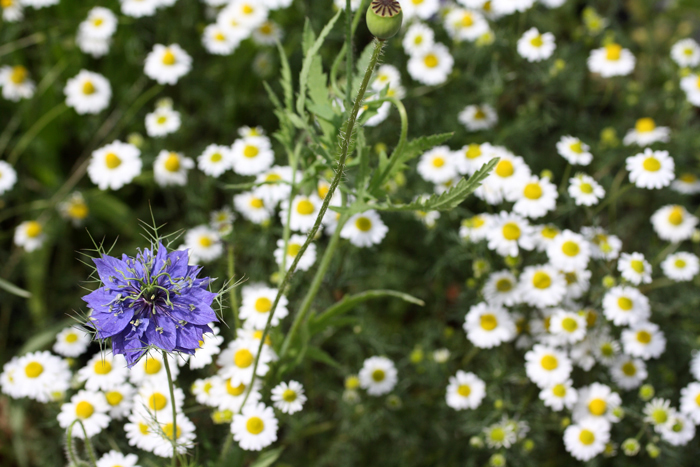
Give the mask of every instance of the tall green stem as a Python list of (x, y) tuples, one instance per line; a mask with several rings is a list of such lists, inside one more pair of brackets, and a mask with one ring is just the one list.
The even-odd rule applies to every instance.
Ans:
[(341, 142), (341, 153), (339, 158), (335, 176), (324, 200), (313, 227), (308, 234), (305, 242), (299, 251), (279, 288), (271, 309), (259, 343), (254, 362), (251, 380), (247, 387), (241, 410), (245, 404), (255, 383), (257, 370), (265, 341), (275, 312), (281, 297), (284, 291), (291, 280), (300, 260), (321, 226), (322, 220), (328, 209), (329, 204), (343, 176), (354, 129), (359, 111), (372, 74), (378, 62), (383, 46), (383, 42), (375, 39), (374, 46), (374, 51), (365, 74), (351, 113), (346, 124), (339, 137)]
[(170, 397), (170, 401), (172, 409), (172, 433), (173, 455), (171, 466), (176, 467), (177, 457), (177, 422), (176, 418), (177, 412), (174, 390), (174, 383), (168, 361), (168, 356), (166, 352), (162, 351), (164, 365), (165, 367), (168, 381)]
[(68, 107), (65, 102), (61, 102), (45, 114), (38, 120), (34, 124), (22, 137), (8, 157), (8, 161), (11, 165), (15, 164), (20, 156), (28, 146), (45, 127), (52, 121), (68, 109)]
[(79, 423), (84, 435), (85, 450), (89, 459), (91, 467), (96, 467), (96, 462), (97, 464), (95, 453), (87, 433), (84, 425), (80, 419), (77, 419), (71, 423), (67, 430), (66, 437), (67, 447), (66, 445), (68, 460), (76, 465), (79, 463), (79, 459), (73, 447), (73, 437), (72, 432), (75, 425)]
[[(236, 288), (232, 285), (229, 291), (230, 304), (233, 314), (234, 319), (233, 338), (237, 338), (237, 332), (240, 327), (238, 304), (236, 292)], [(235, 260), (233, 242), (228, 247), (228, 276), (232, 284), (235, 284)]]
[(351, 0), (346, 0), (346, 78), (347, 82), (346, 87), (346, 104), (345, 108), (349, 109), (352, 103), (352, 89), (353, 67), (353, 39), (352, 16)]

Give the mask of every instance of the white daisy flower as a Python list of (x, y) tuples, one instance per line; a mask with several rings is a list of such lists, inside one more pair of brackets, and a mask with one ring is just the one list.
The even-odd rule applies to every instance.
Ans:
[(672, 46), (670, 54), (672, 59), (678, 66), (683, 67), (693, 68), (700, 65), (700, 46), (693, 38), (687, 38), (678, 41)]
[(562, 232), (555, 226), (550, 224), (534, 226), (534, 235), (533, 237), (537, 251), (541, 252), (545, 252), (554, 239)]
[(138, 18), (148, 16), (153, 16), (160, 5), (160, 0), (120, 0), (122, 13), (129, 16)]
[(94, 7), (89, 11), (86, 19), (79, 26), (79, 30), (78, 34), (91, 39), (105, 40), (110, 38), (116, 31), (118, 21), (116, 16), (110, 9), (102, 7)]
[(233, 167), (229, 146), (210, 144), (205, 149), (203, 153), (197, 158), (198, 164), (198, 168), (207, 175), (217, 178)]
[(660, 265), (665, 276), (675, 281), (691, 281), (700, 271), (700, 261), (697, 256), (691, 253), (683, 252), (678, 252), (667, 257)]
[(634, 69), (636, 61), (635, 56), (628, 49), (624, 49), (620, 44), (612, 43), (601, 48), (592, 50), (587, 61), (589, 70), (593, 73), (598, 73), (604, 78), (629, 75)]
[(550, 8), (557, 8), (563, 5), (566, 1), (567, 0), (539, 0), (539, 3), (543, 4), (545, 7)]
[(442, 348), (440, 349), (436, 349), (432, 354), (433, 360), (437, 363), (442, 364), (447, 362), (450, 358), (451, 354), (448, 348)]
[[(217, 407), (221, 398), (214, 395), (214, 388), (219, 387), (224, 388), (226, 391), (230, 386), (232, 391), (238, 393), (237, 388), (232, 387), (230, 385), (226, 386), (224, 382), (217, 375), (195, 380), (191, 387), (191, 391), (198, 403), (211, 407)], [(253, 393), (251, 391), (251, 397), (253, 397)]]
[(473, 10), (458, 8), (454, 8), (446, 15), (443, 24), (449, 36), (456, 42), (466, 41), (473, 42), (486, 33), (490, 31), (488, 23), (482, 14), (477, 11)]
[(207, 324), (212, 332), (205, 332), (200, 343), (200, 347), (196, 349), (194, 355), (189, 355), (181, 354), (181, 358), (178, 359), (178, 363), (181, 367), (188, 363), (190, 369), (200, 369), (205, 367), (213, 362), (213, 357), (220, 353), (220, 347), (223, 343), (224, 337), (220, 335), (220, 329), (212, 323)]
[(66, 104), (75, 109), (78, 114), (95, 114), (105, 109), (109, 104), (112, 94), (111, 86), (108, 80), (103, 76), (99, 74), (85, 70), (81, 70), (76, 76), (68, 80), (64, 89), (66, 97)]
[(496, 307), (509, 306), (513, 306), (521, 302), (521, 292), (518, 286), (517, 278), (509, 270), (503, 270), (490, 274), (482, 289), (482, 293), (487, 303)]
[(201, 225), (188, 230), (185, 235), (184, 242), (184, 248), (189, 250), (189, 262), (193, 264), (206, 263), (213, 261), (219, 258), (223, 253), (224, 248), (219, 233), (215, 230), (206, 225)]
[(16, 376), (22, 369), (18, 364), (18, 357), (12, 357), (3, 367), (2, 371), (0, 374), (0, 389), (2, 393), (7, 395), (14, 399), (25, 397), (25, 394), (22, 385), (18, 384)]
[(234, 22), (251, 31), (256, 28), (262, 25), (268, 18), (269, 13), (263, 2), (255, 2), (251, 0), (232, 0), (219, 14), (217, 21), (222, 27), (232, 26)]
[(96, 463), (96, 467), (140, 467), (137, 465), (138, 457), (134, 454), (128, 454), (126, 455), (114, 450), (111, 450), (103, 455)]
[(432, 29), (425, 24), (420, 22), (415, 22), (409, 26), (404, 35), (402, 43), (405, 53), (411, 56), (424, 53), (430, 49), (434, 43), (434, 33)]
[(638, 388), (645, 381), (648, 376), (646, 365), (643, 360), (626, 357), (620, 357), (610, 368), (610, 373), (613, 380), (618, 387), (625, 390), (630, 390)]
[(572, 365), (570, 360), (565, 353), (557, 349), (540, 344), (536, 344), (533, 348), (525, 354), (525, 358), (526, 362), (525, 366), (527, 377), (541, 388), (552, 386), (556, 384), (565, 382), (569, 379), (572, 369)]
[(518, 54), (530, 62), (535, 62), (548, 59), (553, 53), (556, 47), (554, 34), (550, 33), (540, 33), (538, 29), (533, 27), (524, 33), (517, 43), (517, 48)]
[[(434, 43), (431, 47), (420, 53), (410, 56), (407, 66), (408, 71), (413, 79), (427, 85), (432, 86), (441, 84), (445, 82), (452, 71), (454, 60), (447, 47), (440, 43)], [(437, 2), (437, 0), (425, 0), (426, 2), (431, 1)], [(403, 9), (405, 15), (406, 9)]]
[[(220, 410), (228, 410), (236, 413), (240, 411), (246, 396), (247, 388), (247, 384), (242, 383), (238, 384), (232, 384), (232, 378), (224, 379), (217, 377), (212, 380), (209, 399), (214, 407), (216, 407)], [(256, 380), (246, 403), (249, 404), (255, 404), (259, 402), (261, 398), (260, 390), (262, 383), (258, 380)]]
[(121, 383), (123, 384), (112, 385), (108, 390), (102, 391), (109, 406), (109, 416), (116, 420), (120, 420), (128, 416), (132, 410), (135, 391), (134, 387), (128, 383)]
[(206, 26), (202, 34), (202, 42), (205, 48), (209, 53), (217, 55), (230, 55), (236, 50), (242, 39), (246, 38), (247, 32), (243, 28), (239, 29), (223, 28), (220, 24), (216, 23)]
[(595, 181), (593, 177), (583, 174), (578, 174), (569, 180), (570, 184), (568, 190), (569, 195), (573, 198), (577, 206), (592, 206), (596, 204), (605, 197), (605, 191), (603, 187)]
[(74, 192), (66, 198), (67, 199), (59, 203), (57, 207), (61, 217), (69, 221), (76, 227), (82, 225), (84, 220), (86, 219), (90, 212), (84, 197), (80, 192)]
[(570, 357), (575, 365), (581, 368), (586, 372), (590, 371), (595, 364), (596, 361), (593, 355), (593, 350), (591, 343), (588, 339), (584, 339), (584, 340), (573, 345), (570, 352)]
[(252, 39), (259, 45), (275, 45), (277, 41), (281, 41), (284, 34), (280, 26), (272, 20), (267, 20), (252, 31)]
[(85, 388), (91, 391), (108, 390), (114, 386), (121, 384), (125, 382), (129, 373), (126, 360), (122, 354), (114, 354), (110, 351), (104, 352), (101, 351), (91, 357), (87, 364), (77, 372), (76, 379), (80, 382), (85, 382)]
[(523, 12), (530, 8), (535, 4), (535, 0), (491, 0), (491, 7), (496, 14), (501, 15), (507, 15), (512, 14), (516, 12)]
[(632, 325), (646, 321), (650, 316), (651, 312), (648, 298), (635, 288), (627, 286), (616, 286), (609, 290), (603, 298), (602, 302), (604, 314), (606, 318), (618, 326)]
[(116, 190), (129, 183), (142, 172), (142, 162), (140, 156), (141, 152), (136, 146), (119, 141), (115, 141), (107, 145), (94, 151), (87, 169), (88, 174), (92, 182), (98, 186), (101, 190), (111, 189)]
[(658, 236), (663, 240), (675, 243), (690, 239), (698, 223), (698, 218), (687, 211), (683, 206), (677, 205), (667, 205), (656, 211), (651, 217), (651, 222), (654, 229)]
[(599, 227), (582, 227), (581, 232), (588, 241), (591, 248), (591, 256), (595, 259), (613, 260), (617, 258), (622, 248), (622, 241), (616, 236), (608, 234), (605, 230)]
[[(170, 396), (170, 388), (167, 380), (145, 381), (140, 387), (133, 401), (133, 411), (141, 413), (146, 417), (162, 421), (172, 421), (173, 401)], [(178, 412), (181, 411), (184, 401), (184, 392), (180, 388), (174, 387), (174, 404)]]
[(674, 173), (675, 165), (673, 158), (669, 156), (668, 151), (653, 151), (647, 147), (644, 152), (626, 159), (626, 168), (630, 173), (629, 177), (631, 182), (640, 188), (656, 189), (668, 186), (675, 177)]
[[(129, 378), (132, 383), (139, 386), (148, 382), (152, 382), (167, 381), (168, 378), (164, 363), (163, 356), (160, 352), (147, 352), (129, 371)], [(173, 357), (167, 357), (169, 366), (173, 380), (176, 380), (179, 373), (179, 367), (175, 362)]]
[(556, 143), (557, 152), (572, 165), (581, 165), (586, 166), (590, 164), (593, 159), (593, 156), (590, 152), (590, 146), (584, 143), (578, 138), (570, 136), (563, 136), (557, 144)]
[(482, 187), (487, 186), (494, 188), (504, 194), (510, 200), (516, 200), (519, 196), (518, 189), (527, 185), (531, 174), (530, 168), (527, 165), (522, 157), (513, 154), (507, 151), (499, 151), (500, 160), (486, 180)]
[(642, 118), (637, 120), (634, 129), (628, 131), (622, 142), (628, 146), (634, 144), (644, 147), (659, 142), (667, 143), (670, 138), (670, 128), (666, 127), (657, 127), (654, 120), (650, 118)]
[(167, 84), (172, 85), (176, 84), (179, 79), (190, 71), (192, 66), (192, 57), (177, 44), (172, 44), (167, 46), (160, 44), (155, 44), (152, 51), (147, 56), (145, 62), (144, 73), (150, 78), (155, 80), (160, 84)]
[(129, 415), (128, 422), (124, 425), (124, 429), (129, 445), (151, 452), (158, 443), (159, 437), (157, 425), (154, 420), (148, 418), (141, 413), (134, 412)]
[(696, 431), (694, 423), (687, 417), (683, 414), (674, 411), (666, 424), (660, 426), (659, 432), (663, 440), (673, 446), (683, 446), (687, 444), (695, 437)]
[(578, 391), (572, 386), (572, 382), (569, 378), (567, 380), (550, 386), (544, 387), (539, 394), (539, 398), (543, 401), (544, 405), (555, 411), (561, 411), (565, 408), (570, 410), (578, 400)]
[(621, 339), (624, 351), (626, 354), (646, 360), (653, 358), (659, 358), (666, 348), (666, 339), (663, 333), (656, 324), (648, 322), (633, 324), (630, 328), (622, 331)]
[(518, 436), (516, 431), (517, 425), (515, 426), (506, 419), (505, 419), (500, 422), (496, 423), (484, 428), (483, 431), (487, 446), (492, 449), (507, 448), (511, 447), (517, 440)]
[(516, 326), (506, 309), (484, 303), (480, 303), (471, 307), (465, 318), (465, 322), (463, 326), (468, 338), (476, 347), (483, 348), (491, 348), (513, 339), (516, 335)]
[(0, 86), (2, 90), (3, 97), (8, 100), (16, 102), (22, 99), (28, 99), (33, 96), (36, 88), (35, 84), (29, 77), (29, 71), (23, 66), (20, 65), (12, 67), (6, 66), (0, 68)]
[(493, 128), (498, 121), (497, 113), (493, 107), (487, 104), (482, 104), (480, 105), (468, 105), (458, 116), (459, 122), (463, 124), (468, 131), (473, 131), (487, 130)]
[(468, 219), (464, 219), (461, 224), (459, 232), (460, 238), (474, 242), (478, 242), (487, 238), (489, 230), (491, 229), (493, 222), (493, 216), (487, 213), (483, 213), (474, 216)]
[(649, 423), (653, 426), (656, 432), (658, 433), (663, 425), (667, 424), (671, 416), (675, 413), (675, 409), (672, 408), (669, 400), (661, 398), (655, 398), (649, 402), (647, 402), (643, 410), (644, 418), (644, 422)]
[(652, 266), (647, 262), (642, 253), (635, 252), (630, 254), (626, 253), (622, 253), (617, 266), (619, 271), (624, 279), (634, 285), (639, 285), (643, 283), (650, 283), (652, 279), (651, 280)]
[(691, 74), (681, 79), (680, 84), (681, 89), (685, 91), (687, 100), (694, 106), (700, 106), (700, 75), (696, 74)]
[(42, 403), (46, 403), (54, 399), (55, 394), (60, 394), (68, 390), (71, 373), (66, 360), (55, 356), (46, 351), (40, 351), (27, 354), (20, 357), (15, 361), (12, 377), (15, 388), (15, 393), (20, 397), (27, 397)]
[[(231, 378), (230, 382), (232, 386), (237, 387), (241, 384), (249, 384), (252, 379), (254, 363), (257, 353), (258, 355), (259, 342), (254, 340), (239, 338), (229, 343), (228, 348), (220, 353), (216, 363), (222, 367), (219, 373), (222, 378)], [(272, 355), (267, 347), (263, 346), (257, 368), (255, 371), (258, 377), (264, 377), (267, 373), (269, 369), (268, 363), (272, 360)]]
[(620, 353), (621, 349), (619, 342), (612, 338), (608, 329), (603, 327), (599, 332), (595, 334), (591, 337), (592, 343), (592, 349), (597, 361), (606, 366), (611, 366), (617, 359)]
[(169, 106), (160, 106), (153, 112), (146, 115), (145, 122), (146, 129), (148, 136), (155, 137), (161, 137), (175, 132), (181, 127), (181, 120), (180, 113), (174, 110)]
[(151, 451), (156, 455), (160, 457), (169, 458), (173, 458), (173, 442), (176, 446), (176, 450), (178, 454), (185, 454), (189, 448), (194, 447), (194, 442), (196, 438), (195, 430), (195, 426), (183, 413), (178, 413), (176, 420), (177, 431), (174, 434), (174, 425), (170, 419), (165, 423), (158, 423), (158, 427), (153, 430), (155, 437)]
[(256, 175), (269, 169), (274, 164), (274, 155), (269, 138), (262, 136), (248, 136), (235, 141), (231, 150), (231, 155), (234, 171), (242, 175)]
[(241, 215), (248, 220), (256, 224), (261, 224), (266, 222), (271, 218), (273, 206), (266, 204), (263, 198), (256, 192), (244, 192), (233, 197), (234, 206)]
[(596, 382), (588, 386), (579, 389), (579, 398), (572, 415), (574, 421), (577, 422), (593, 417), (605, 421), (609, 424), (618, 422), (620, 417), (616, 415), (616, 410), (621, 404), (621, 399), (618, 393), (612, 391), (610, 387)]
[(90, 438), (99, 433), (107, 427), (111, 419), (107, 413), (109, 407), (102, 393), (81, 390), (71, 398), (70, 402), (63, 404), (57, 418), (61, 428), (67, 429), (75, 420), (80, 420), (85, 431), (78, 425), (74, 426), (72, 430), (72, 436), (83, 439), (86, 437)]
[(399, 70), (395, 66), (387, 64), (383, 64), (376, 69), (374, 78), (370, 85), (371, 89), (378, 92), (383, 90), (385, 87), (394, 88), (401, 85), (401, 75)]
[(566, 281), (566, 298), (572, 300), (576, 300), (589, 290), (590, 286), (590, 279), (592, 275), (592, 271), (585, 269), (578, 270), (573, 270), (564, 272), (564, 276)]
[(688, 194), (690, 195), (700, 193), (700, 180), (696, 175), (689, 173), (683, 173), (673, 181), (671, 185), (671, 189), (679, 193), (684, 194)]
[(92, 340), (92, 337), (89, 333), (78, 327), (71, 326), (65, 328), (58, 333), (56, 337), (56, 341), (53, 346), (53, 351), (62, 356), (67, 357), (77, 357), (83, 354), (87, 349)]
[[(284, 239), (277, 239), (277, 248), (273, 253), (277, 264), (281, 265), (284, 259), (286, 270), (290, 268), (299, 252), (306, 240), (305, 236), (295, 234), (291, 235), (287, 243), (286, 252)], [(316, 244), (310, 243), (300, 260), (297, 266), (297, 270), (306, 271), (316, 262)]]
[(564, 230), (561, 234), (557, 236), (547, 248), (547, 255), (552, 265), (556, 266), (565, 271), (586, 269), (590, 258), (590, 248), (589, 244), (582, 235), (573, 232), (569, 230)]
[[(255, 193), (265, 201), (268, 205), (273, 206), (277, 205), (281, 201), (289, 198), (292, 188), (292, 183), (294, 176), (293, 170), (287, 166), (273, 166), (273, 167), (257, 175), (256, 179), (256, 183), (262, 184), (255, 189)], [(325, 193), (319, 193), (321, 200), (325, 198), (326, 189)]]
[[(278, 292), (278, 289), (267, 287), (254, 287), (246, 286), (246, 293), (241, 294), (243, 297), (239, 312), (240, 319), (245, 320), (244, 326), (248, 329), (264, 329), (269, 318), (271, 309)], [(275, 310), (270, 326), (277, 326), (288, 314), (287, 306), (288, 302), (286, 297), (282, 295)]]
[(405, 22), (408, 23), (409, 19), (417, 18), (422, 20), (426, 20), (437, 14), (440, 7), (440, 0), (412, 0), (410, 1), (406, 1), (401, 5)]
[(458, 370), (455, 376), (451, 376), (446, 391), (446, 402), (448, 406), (456, 410), (475, 409), (480, 406), (486, 394), (485, 390), (486, 386), (483, 380), (478, 377), (474, 373)]
[(610, 439), (610, 426), (605, 421), (592, 418), (587, 418), (567, 427), (564, 433), (564, 444), (567, 451), (576, 459), (582, 461), (588, 461), (605, 451), (606, 446)]
[(519, 249), (531, 250), (534, 248), (533, 229), (525, 219), (518, 215), (501, 211), (498, 216), (492, 217), (492, 224), (487, 232), (488, 244), (488, 248), (503, 256), (508, 256), (517, 257), (519, 254)]
[(561, 309), (557, 309), (551, 317), (549, 332), (561, 340), (562, 343), (572, 344), (580, 341), (586, 337), (586, 317), (581, 314)]
[(696, 380), (700, 380), (700, 352), (696, 351), (693, 351), (693, 357), (690, 363), (690, 372)]
[(366, 390), (369, 395), (378, 396), (389, 393), (395, 386), (398, 380), (396, 367), (392, 361), (385, 357), (374, 356), (365, 360), (358, 376), (360, 380), (360, 387)]
[(33, 9), (38, 9), (49, 6), (55, 5), (59, 3), (59, 0), (22, 0), (22, 4), (25, 6), (35, 8)]
[(487, 143), (478, 144), (471, 143), (456, 151), (453, 154), (452, 160), (457, 169), (457, 173), (464, 175), (472, 175), (486, 163), (494, 157), (498, 157), (496, 148)]
[[(312, 194), (308, 196), (300, 195), (295, 196), (291, 203), (291, 207), (290, 220), (289, 224), (292, 231), (297, 231), (303, 233), (307, 233), (312, 229), (318, 215), (323, 202), (317, 195)], [(280, 218), (283, 224), (286, 224), (289, 206), (289, 201), (284, 201), (281, 203)]]
[(271, 394), (271, 398), (276, 408), (284, 413), (292, 414), (302, 410), (303, 406), (307, 399), (305, 395), (303, 386), (298, 382), (293, 380), (288, 383), (282, 382), (272, 389)]
[[(346, 8), (346, 0), (333, 0), (336, 8), (343, 10)], [(362, 0), (351, 0), (351, 10), (353, 11), (357, 11), (357, 10), (360, 6), (362, 2)]]
[(2, 8), (2, 15), (3, 21), (8, 22), (16, 22), (22, 20), (24, 17), (23, 10), (23, 6), (20, 2), (20, 0), (4, 0), (0, 5)]
[(242, 449), (250, 451), (259, 451), (268, 446), (277, 440), (278, 422), (271, 407), (267, 407), (262, 403), (257, 403), (244, 406), (241, 414), (234, 414), (231, 430), (233, 437), (239, 444)]
[(187, 177), (188, 171), (194, 167), (194, 161), (180, 153), (166, 150), (161, 150), (154, 163), (154, 177), (157, 184), (162, 187), (171, 186), (183, 186), (187, 184)]
[(18, 246), (22, 247), (26, 252), (31, 252), (40, 248), (43, 244), (46, 238), (46, 236), (43, 230), (43, 226), (37, 221), (26, 221), (19, 224), (15, 230), (14, 237), (14, 243)]
[(423, 154), (417, 166), (417, 170), (420, 176), (425, 180), (434, 183), (442, 183), (453, 178), (457, 175), (457, 168), (453, 160), (452, 151), (446, 146), (438, 146)]
[(700, 382), (693, 382), (681, 390), (680, 407), (680, 411), (693, 421), (696, 425), (700, 423)]
[(0, 195), (11, 190), (14, 186), (17, 180), (17, 176), (16, 172), (12, 166), (8, 163), (4, 161), (0, 161)]
[(540, 178), (536, 176), (532, 176), (518, 180), (517, 187), (507, 192), (506, 198), (511, 201), (515, 201), (513, 208), (513, 212), (534, 219), (544, 216), (546, 213), (555, 209), (558, 196), (557, 187), (545, 178)]

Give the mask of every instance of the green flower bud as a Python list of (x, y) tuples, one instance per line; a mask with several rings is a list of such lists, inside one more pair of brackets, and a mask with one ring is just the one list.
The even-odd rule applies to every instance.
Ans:
[(625, 455), (629, 456), (633, 456), (637, 455), (640, 449), (640, 444), (637, 439), (631, 438), (627, 438), (622, 444), (622, 448)]
[(525, 439), (523, 443), (523, 449), (527, 452), (531, 452), (535, 447), (535, 442), (531, 439)]
[(489, 465), (492, 467), (504, 467), (506, 464), (506, 457), (501, 454), (493, 454), (489, 461)]
[(653, 386), (649, 384), (644, 384), (646, 385), (641, 386), (639, 390), (639, 396), (643, 401), (647, 401), (651, 400), (654, 396), (655, 394), (655, 390)]
[(469, 442), (470, 446), (471, 446), (475, 448), (483, 448), (484, 446), (484, 442), (481, 437), (478, 436), (474, 436), (470, 438)]
[(398, 33), (402, 25), (403, 13), (399, 2), (395, 0), (373, 0), (368, 9), (366, 15), (366, 20), (368, 28), (372, 34), (380, 40), (384, 41), (392, 37)]
[(648, 443), (650, 444), (647, 444), (646, 448), (648, 455), (652, 458), (656, 458), (659, 456), (661, 452), (659, 448), (654, 444), (652, 443)]

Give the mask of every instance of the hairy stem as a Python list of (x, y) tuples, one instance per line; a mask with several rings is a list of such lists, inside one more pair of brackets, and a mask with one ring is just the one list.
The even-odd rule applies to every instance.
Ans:
[(173, 451), (172, 466), (175, 467), (177, 460), (177, 422), (176, 418), (177, 412), (174, 391), (174, 384), (166, 352), (162, 351), (164, 365), (165, 367), (168, 381), (170, 397), (170, 401), (172, 408), (172, 437)]
[(346, 35), (345, 39), (346, 57), (346, 78), (347, 82), (346, 87), (346, 95), (345, 99), (346, 105), (346, 109), (349, 109), (352, 103), (352, 89), (353, 67), (353, 35), (352, 20), (353, 20), (351, 4), (351, 0), (346, 0)]

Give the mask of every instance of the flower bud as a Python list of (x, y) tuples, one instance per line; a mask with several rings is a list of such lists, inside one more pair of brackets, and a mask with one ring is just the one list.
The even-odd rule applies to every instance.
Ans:
[(395, 0), (373, 0), (368, 9), (366, 15), (367, 26), (371, 33), (380, 40), (384, 41), (392, 37), (398, 33), (402, 25), (403, 13), (399, 2)]

